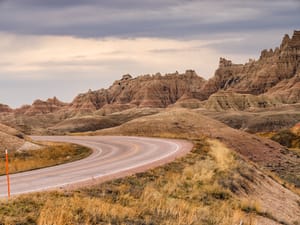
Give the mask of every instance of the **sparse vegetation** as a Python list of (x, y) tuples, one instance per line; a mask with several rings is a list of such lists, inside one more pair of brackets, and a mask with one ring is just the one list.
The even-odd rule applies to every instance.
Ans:
[[(290, 217), (297, 210), (279, 209), (282, 204), (288, 204), (295, 207), (295, 195), (275, 182), (258, 169), (261, 168), (247, 160), (224, 145), (224, 131), (227, 136), (234, 136), (229, 141), (233, 144), (230, 148), (238, 146), (242, 148), (253, 149), (256, 139), (245, 134), (237, 136), (235, 132), (219, 123), (185, 110), (171, 110), (158, 115), (145, 117), (126, 123), (119, 127), (88, 133), (95, 135), (99, 134), (118, 135), (152, 136), (170, 138), (185, 138), (194, 142), (194, 147), (191, 153), (180, 159), (161, 167), (142, 173), (89, 187), (73, 190), (62, 190), (58, 192), (50, 192), (26, 195), (7, 201), (0, 202), (4, 209), (0, 211), (0, 221), (5, 221), (5, 224), (26, 223), (30, 224), (28, 220), (36, 224), (167, 224), (201, 224), (205, 225), (210, 224), (226, 225), (239, 224), (242, 220), (244, 225), (263, 224), (267, 221), (279, 224), (280, 221)], [(32, 209), (23, 212), (21, 201), (31, 200)], [(254, 146), (264, 146), (262, 141)], [(273, 199), (274, 193), (281, 197)], [(215, 135), (215, 140), (206, 137)], [(272, 202), (263, 202), (272, 198)], [(10, 215), (2, 213), (9, 211)], [(240, 199), (247, 199), (246, 203)]]
[[(87, 157), (92, 151), (91, 149), (81, 146), (73, 144), (53, 143), (47, 143), (43, 148), (38, 150), (22, 151), (14, 151), (9, 154), (9, 169), (10, 173), (14, 173), (36, 169), (41, 168), (57, 165), (78, 160)], [(2, 151), (0, 158), (0, 175), (5, 174), (5, 156)]]
[(243, 161), (219, 142), (215, 140), (196, 139), (193, 151), (185, 157), (164, 166), (142, 173), (74, 191), (65, 191), (41, 193), (24, 195), (8, 201), (1, 200), (0, 221), (4, 224), (65, 224), (167, 224), (192, 224), (231, 225), (242, 220), (249, 225), (255, 220), (255, 215), (259, 210), (246, 211), (240, 201), (238, 196), (244, 192), (246, 187), (241, 186), (247, 179), (244, 175), (251, 176), (251, 169), (244, 165)]
[[(259, 133), (258, 135), (271, 139), (288, 148), (283, 152), (285, 155), (289, 155), (293, 156), (291, 161), (283, 163), (279, 165), (285, 169), (280, 168), (279, 170), (276, 166), (271, 167), (271, 171), (277, 175), (271, 175), (273, 177), (279, 182), (290, 188), (295, 190), (295, 192), (300, 193), (300, 169), (299, 165), (300, 151), (300, 136), (290, 130), (286, 129), (285, 130), (281, 130), (277, 132), (271, 132)], [(283, 181), (279, 179), (285, 180)]]
[(284, 146), (288, 147), (289, 148), (300, 148), (300, 137), (293, 133), (289, 130), (281, 130), (272, 136), (271, 139), (279, 143)]

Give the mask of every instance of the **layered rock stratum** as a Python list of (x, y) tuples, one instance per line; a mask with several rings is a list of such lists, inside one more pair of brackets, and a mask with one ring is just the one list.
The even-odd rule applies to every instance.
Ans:
[(67, 104), (62, 102), (55, 97), (54, 98), (50, 98), (45, 101), (39, 99), (34, 101), (32, 105), (25, 105), (15, 110), (16, 115), (17, 114), (21, 114), (30, 116), (39, 114), (43, 114), (52, 113), (57, 111), (65, 106), (69, 105)]
[[(46, 101), (40, 100), (34, 101), (32, 105), (26, 105), (14, 110), (5, 105), (0, 105), (0, 121), (30, 134), (32, 130), (43, 129), (57, 125), (66, 119), (78, 118), (84, 116), (104, 116), (130, 109), (143, 108), (160, 108), (177, 107), (195, 109), (200, 109), (217, 112), (240, 111), (253, 111), (261, 109), (271, 110), (300, 103), (300, 31), (294, 31), (292, 37), (285, 35), (280, 46), (276, 48), (262, 51), (258, 60), (251, 60), (244, 64), (236, 64), (226, 58), (220, 58), (219, 67), (212, 78), (207, 80), (197, 75), (195, 71), (189, 70), (183, 73), (176, 72), (163, 75), (159, 73), (151, 75), (144, 75), (133, 78), (130, 74), (124, 75), (120, 80), (116, 80), (109, 88), (92, 91), (80, 94), (70, 103), (63, 103), (55, 97)], [(86, 118), (79, 121), (87, 121)], [(98, 121), (103, 121), (100, 117)]]
[(14, 111), (9, 107), (9, 106), (4, 104), (0, 104), (0, 113), (6, 113)]
[[(259, 108), (272, 107), (282, 103), (292, 104), (300, 102), (300, 31), (295, 31), (291, 39), (288, 35), (285, 35), (280, 46), (275, 49), (263, 50), (258, 60), (251, 60), (244, 64), (235, 64), (224, 58), (220, 58), (219, 67), (216, 71), (214, 77), (207, 81), (197, 75), (195, 71), (189, 70), (182, 74), (177, 73), (169, 74), (163, 76), (159, 73), (154, 75), (146, 75), (134, 78), (130, 75), (124, 75), (122, 79), (115, 81), (111, 87), (78, 95), (70, 105), (73, 110), (94, 111), (113, 104), (115, 108), (148, 107), (159, 107), (163, 108), (181, 102), (194, 102), (208, 100), (212, 94), (219, 92), (210, 99), (208, 106), (215, 105), (219, 102), (219, 106), (213, 108), (219, 110), (226, 110), (230, 109), (239, 110), (244, 110), (248, 108)], [(237, 100), (242, 106), (227, 107), (226, 101)]]
[(109, 105), (114, 105), (115, 108), (120, 108), (145, 107), (164, 108), (177, 102), (182, 96), (190, 96), (188, 97), (203, 100), (205, 99), (205, 95), (200, 92), (201, 88), (206, 82), (203, 78), (199, 77), (193, 70), (188, 70), (184, 74), (179, 74), (178, 72), (171, 74), (167, 74), (163, 77), (160, 73), (153, 75), (145, 75), (134, 78), (130, 75), (124, 75), (122, 79), (115, 81), (112, 86), (107, 89), (103, 89), (96, 91), (90, 91), (87, 93), (78, 95), (70, 105), (71, 109), (75, 110), (92, 111), (98, 110)]

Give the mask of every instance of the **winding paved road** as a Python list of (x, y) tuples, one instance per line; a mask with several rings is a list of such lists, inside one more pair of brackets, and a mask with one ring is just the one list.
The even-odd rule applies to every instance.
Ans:
[[(90, 182), (96, 179), (112, 179), (148, 169), (157, 166), (175, 159), (175, 158), (188, 152), (192, 149), (192, 144), (186, 141), (181, 140), (134, 137), (99, 136), (89, 137), (57, 136), (36, 136), (32, 139), (39, 141), (43, 141), (68, 142), (83, 145), (93, 149), (93, 153), (87, 158), (74, 162), (52, 167), (41, 169), (15, 174), (10, 176), (11, 184), (11, 195), (15, 195), (24, 193), (40, 191), (50, 189), (63, 187), (86, 182)], [(0, 197), (7, 196), (6, 176), (0, 176)]]

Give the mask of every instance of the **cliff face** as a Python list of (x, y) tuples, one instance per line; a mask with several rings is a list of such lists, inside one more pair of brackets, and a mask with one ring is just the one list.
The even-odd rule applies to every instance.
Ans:
[(225, 111), (227, 110), (242, 111), (260, 108), (266, 108), (275, 107), (281, 105), (276, 99), (268, 97), (269, 96), (261, 95), (257, 96), (249, 94), (242, 94), (229, 91), (219, 91), (219, 92), (212, 94), (207, 101), (205, 105), (206, 109), (210, 110), (211, 111)]
[(124, 75), (122, 79), (114, 82), (112, 86), (107, 89), (103, 89), (96, 91), (90, 91), (87, 93), (78, 95), (71, 104), (71, 108), (75, 110), (92, 111), (107, 107), (110, 105), (118, 106), (119, 105), (126, 105), (128, 108), (137, 106), (138, 107), (148, 107), (163, 108), (175, 103), (183, 96), (188, 96), (191, 98), (195, 98), (203, 100), (205, 99), (205, 95), (200, 92), (201, 88), (205, 85), (206, 81), (191, 70), (189, 70), (182, 74), (175, 73), (162, 76), (160, 74), (152, 75), (146, 75), (135, 78), (133, 78), (129, 75)]
[(222, 90), (227, 90), (239, 93), (243, 93), (257, 95), (267, 92), (273, 87), (282, 81), (286, 82), (287, 79), (290, 79), (300, 72), (300, 31), (295, 31), (291, 39), (288, 35), (283, 38), (281, 46), (279, 48), (262, 51), (259, 60), (249, 60), (249, 62), (245, 64), (234, 64), (229, 60), (222, 58), (220, 58), (219, 68), (217, 69), (213, 78), (209, 80), (202, 91), (207, 94), (207, 97), (221, 89)]
[[(216, 71), (214, 77), (207, 81), (200, 77), (192, 70), (187, 70), (184, 74), (174, 73), (163, 76), (159, 73), (154, 75), (146, 75), (135, 78), (128, 74), (124, 75), (122, 79), (115, 81), (112, 86), (107, 89), (102, 89), (95, 91), (91, 91), (78, 95), (69, 105), (61, 102), (55, 98), (45, 101), (37, 100), (30, 106), (24, 106), (14, 111), (16, 114), (33, 115), (53, 113), (58, 111), (72, 115), (91, 113), (101, 109), (104, 114), (136, 107), (148, 107), (163, 108), (173, 105), (193, 108), (205, 105), (202, 101), (209, 99), (206, 105), (210, 109), (229, 109), (242, 110), (254, 107), (267, 107), (277, 105), (277, 103), (300, 103), (300, 31), (295, 31), (292, 37), (285, 35), (280, 46), (274, 50), (262, 50), (259, 60), (250, 60), (245, 64), (235, 64), (231, 61), (224, 58), (220, 58), (219, 67)], [(0, 105), (0, 112), (13, 112), (8, 106)], [(255, 99), (252, 95), (259, 96), (263, 94), (264, 95)]]
[[(300, 84), (299, 80), (300, 68), (300, 31), (295, 31), (292, 37), (285, 35), (280, 46), (274, 50), (263, 50), (260, 57), (257, 61), (251, 60), (245, 64), (235, 64), (231, 61), (224, 58), (220, 58), (219, 67), (216, 71), (214, 77), (207, 81), (200, 77), (193, 71), (189, 70), (182, 74), (175, 73), (162, 76), (158, 74), (152, 76), (148, 75), (133, 78), (129, 75), (124, 75), (122, 79), (115, 81), (113, 85), (109, 88), (96, 91), (90, 91), (85, 94), (78, 95), (71, 104), (72, 110), (79, 110), (85, 112), (91, 112), (101, 109), (112, 109), (116, 110), (134, 107), (157, 107), (162, 108), (172, 105), (179, 105), (183, 98), (188, 102), (193, 101), (193, 106), (202, 105), (195, 101), (209, 100), (207, 105), (209, 109), (221, 109), (224, 105), (225, 109), (230, 109), (243, 110), (254, 107), (271, 107), (278, 104), (276, 102), (287, 103), (296, 103), (300, 101)], [(265, 94), (264, 96), (257, 97), (251, 96)], [(211, 94), (218, 93), (210, 98)], [(236, 93), (241, 95), (235, 95), (231, 93)]]
[(290, 79), (285, 79), (281, 81), (273, 87), (269, 89), (266, 95), (273, 98), (278, 100), (283, 103), (288, 104), (300, 103), (300, 72), (293, 77)]
[(68, 105), (69, 104), (64, 103), (60, 101), (55, 97), (53, 99), (49, 98), (49, 99), (45, 101), (39, 100), (34, 101), (32, 105), (25, 105), (20, 108), (16, 109), (15, 112), (17, 114), (21, 114), (31, 116), (42, 114), (52, 113), (57, 111)]
[(0, 104), (0, 113), (8, 113), (13, 111), (8, 105)]

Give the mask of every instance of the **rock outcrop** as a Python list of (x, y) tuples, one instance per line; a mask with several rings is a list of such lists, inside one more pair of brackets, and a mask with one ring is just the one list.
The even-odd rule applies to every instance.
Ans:
[[(300, 31), (295, 31), (291, 39), (287, 34), (283, 39), (281, 45), (279, 48), (262, 51), (259, 60), (249, 60), (249, 62), (245, 64), (235, 64), (230, 61), (223, 58), (220, 58), (219, 68), (217, 69), (213, 78), (209, 80), (202, 90), (203, 93), (205, 93), (207, 98), (212, 94), (220, 90), (227, 90), (239, 93), (258, 95), (268, 92), (273, 87), (280, 83), (280, 82), (287, 83), (289, 79), (294, 79), (294, 83), (300, 80), (294, 77), (300, 72)], [(291, 100), (287, 100), (287, 103), (299, 97), (299, 92), (297, 96), (293, 96)], [(295, 95), (295, 91), (293, 89), (294, 95)]]
[(69, 104), (64, 103), (55, 98), (44, 101), (38, 99), (31, 105), (26, 105), (14, 111), (5, 105), (0, 105), (0, 120), (26, 133), (31, 133), (40, 129), (42, 131), (49, 127), (54, 127), (66, 119), (77, 118), (84, 116), (104, 116), (125, 110), (149, 107), (154, 108), (180, 107), (187, 108), (205, 108), (212, 111), (251, 111), (256, 108), (262, 109), (276, 107), (282, 105), (300, 103), (300, 31), (295, 31), (292, 37), (285, 35), (280, 46), (276, 49), (262, 50), (259, 60), (250, 59), (246, 64), (236, 64), (226, 58), (220, 58), (219, 65), (213, 78), (206, 80), (197, 75), (195, 71), (189, 70), (182, 74), (177, 72), (164, 75), (159, 73), (152, 75), (145, 75), (134, 78), (129, 74), (124, 75), (121, 79), (116, 81), (108, 88), (94, 91), (90, 90), (86, 93), (80, 94)]
[(25, 115), (32, 116), (40, 114), (46, 114), (55, 112), (63, 108), (63, 107), (69, 105), (60, 101), (55, 97), (53, 98), (49, 98), (49, 99), (45, 101), (39, 100), (34, 101), (32, 105), (25, 105), (20, 108), (16, 109), (15, 112), (17, 114), (21, 114)]
[(4, 104), (0, 104), (0, 113), (8, 113), (13, 111), (9, 106)]
[(111, 87), (78, 95), (71, 104), (71, 110), (90, 113), (100, 109), (106, 112), (112, 112), (137, 107), (155, 107), (164, 108), (169, 106), (193, 108), (202, 107), (204, 104), (200, 102), (208, 99), (206, 105), (208, 109), (221, 111), (230, 109), (237, 110), (245, 110), (253, 108), (263, 108), (276, 106), (281, 103), (286, 103), (290, 104), (300, 102), (300, 84), (299, 80), (300, 68), (300, 31), (295, 31), (291, 39), (287, 34), (283, 39), (281, 46), (275, 49), (263, 50), (259, 59), (257, 60), (250, 59), (246, 64), (235, 64), (231, 61), (224, 58), (220, 58), (219, 67), (216, 71), (214, 77), (207, 81), (200, 77), (193, 71), (189, 70), (182, 74), (176, 73), (163, 76), (159, 73), (155, 75), (146, 75), (135, 78), (128, 74), (124, 75), (122, 79), (115, 81)]
[(259, 95), (259, 96), (248, 94), (241, 94), (230, 91), (220, 91), (216, 93), (211, 95), (205, 104), (205, 108), (212, 111), (225, 111), (229, 110), (238, 111), (242, 111), (260, 108), (266, 108), (275, 107), (281, 105), (281, 103), (274, 99), (264, 95)]
[(183, 74), (179, 74), (178, 72), (171, 74), (167, 74), (163, 77), (160, 73), (153, 75), (146, 75), (135, 78), (133, 78), (129, 75), (124, 75), (122, 79), (114, 82), (112, 86), (107, 89), (103, 89), (96, 91), (90, 91), (87, 93), (78, 95), (70, 105), (71, 109), (90, 112), (103, 108), (118, 106), (122, 105), (126, 108), (139, 107), (147, 107), (164, 108), (177, 102), (184, 95), (193, 98), (204, 100), (206, 96), (201, 93), (201, 89), (206, 82), (203, 78), (199, 77), (193, 70), (188, 70)]
[(300, 101), (300, 73), (289, 79), (285, 79), (281, 81), (273, 87), (269, 89), (266, 95), (270, 97), (278, 100), (282, 102), (282, 103), (289, 104), (299, 103)]

